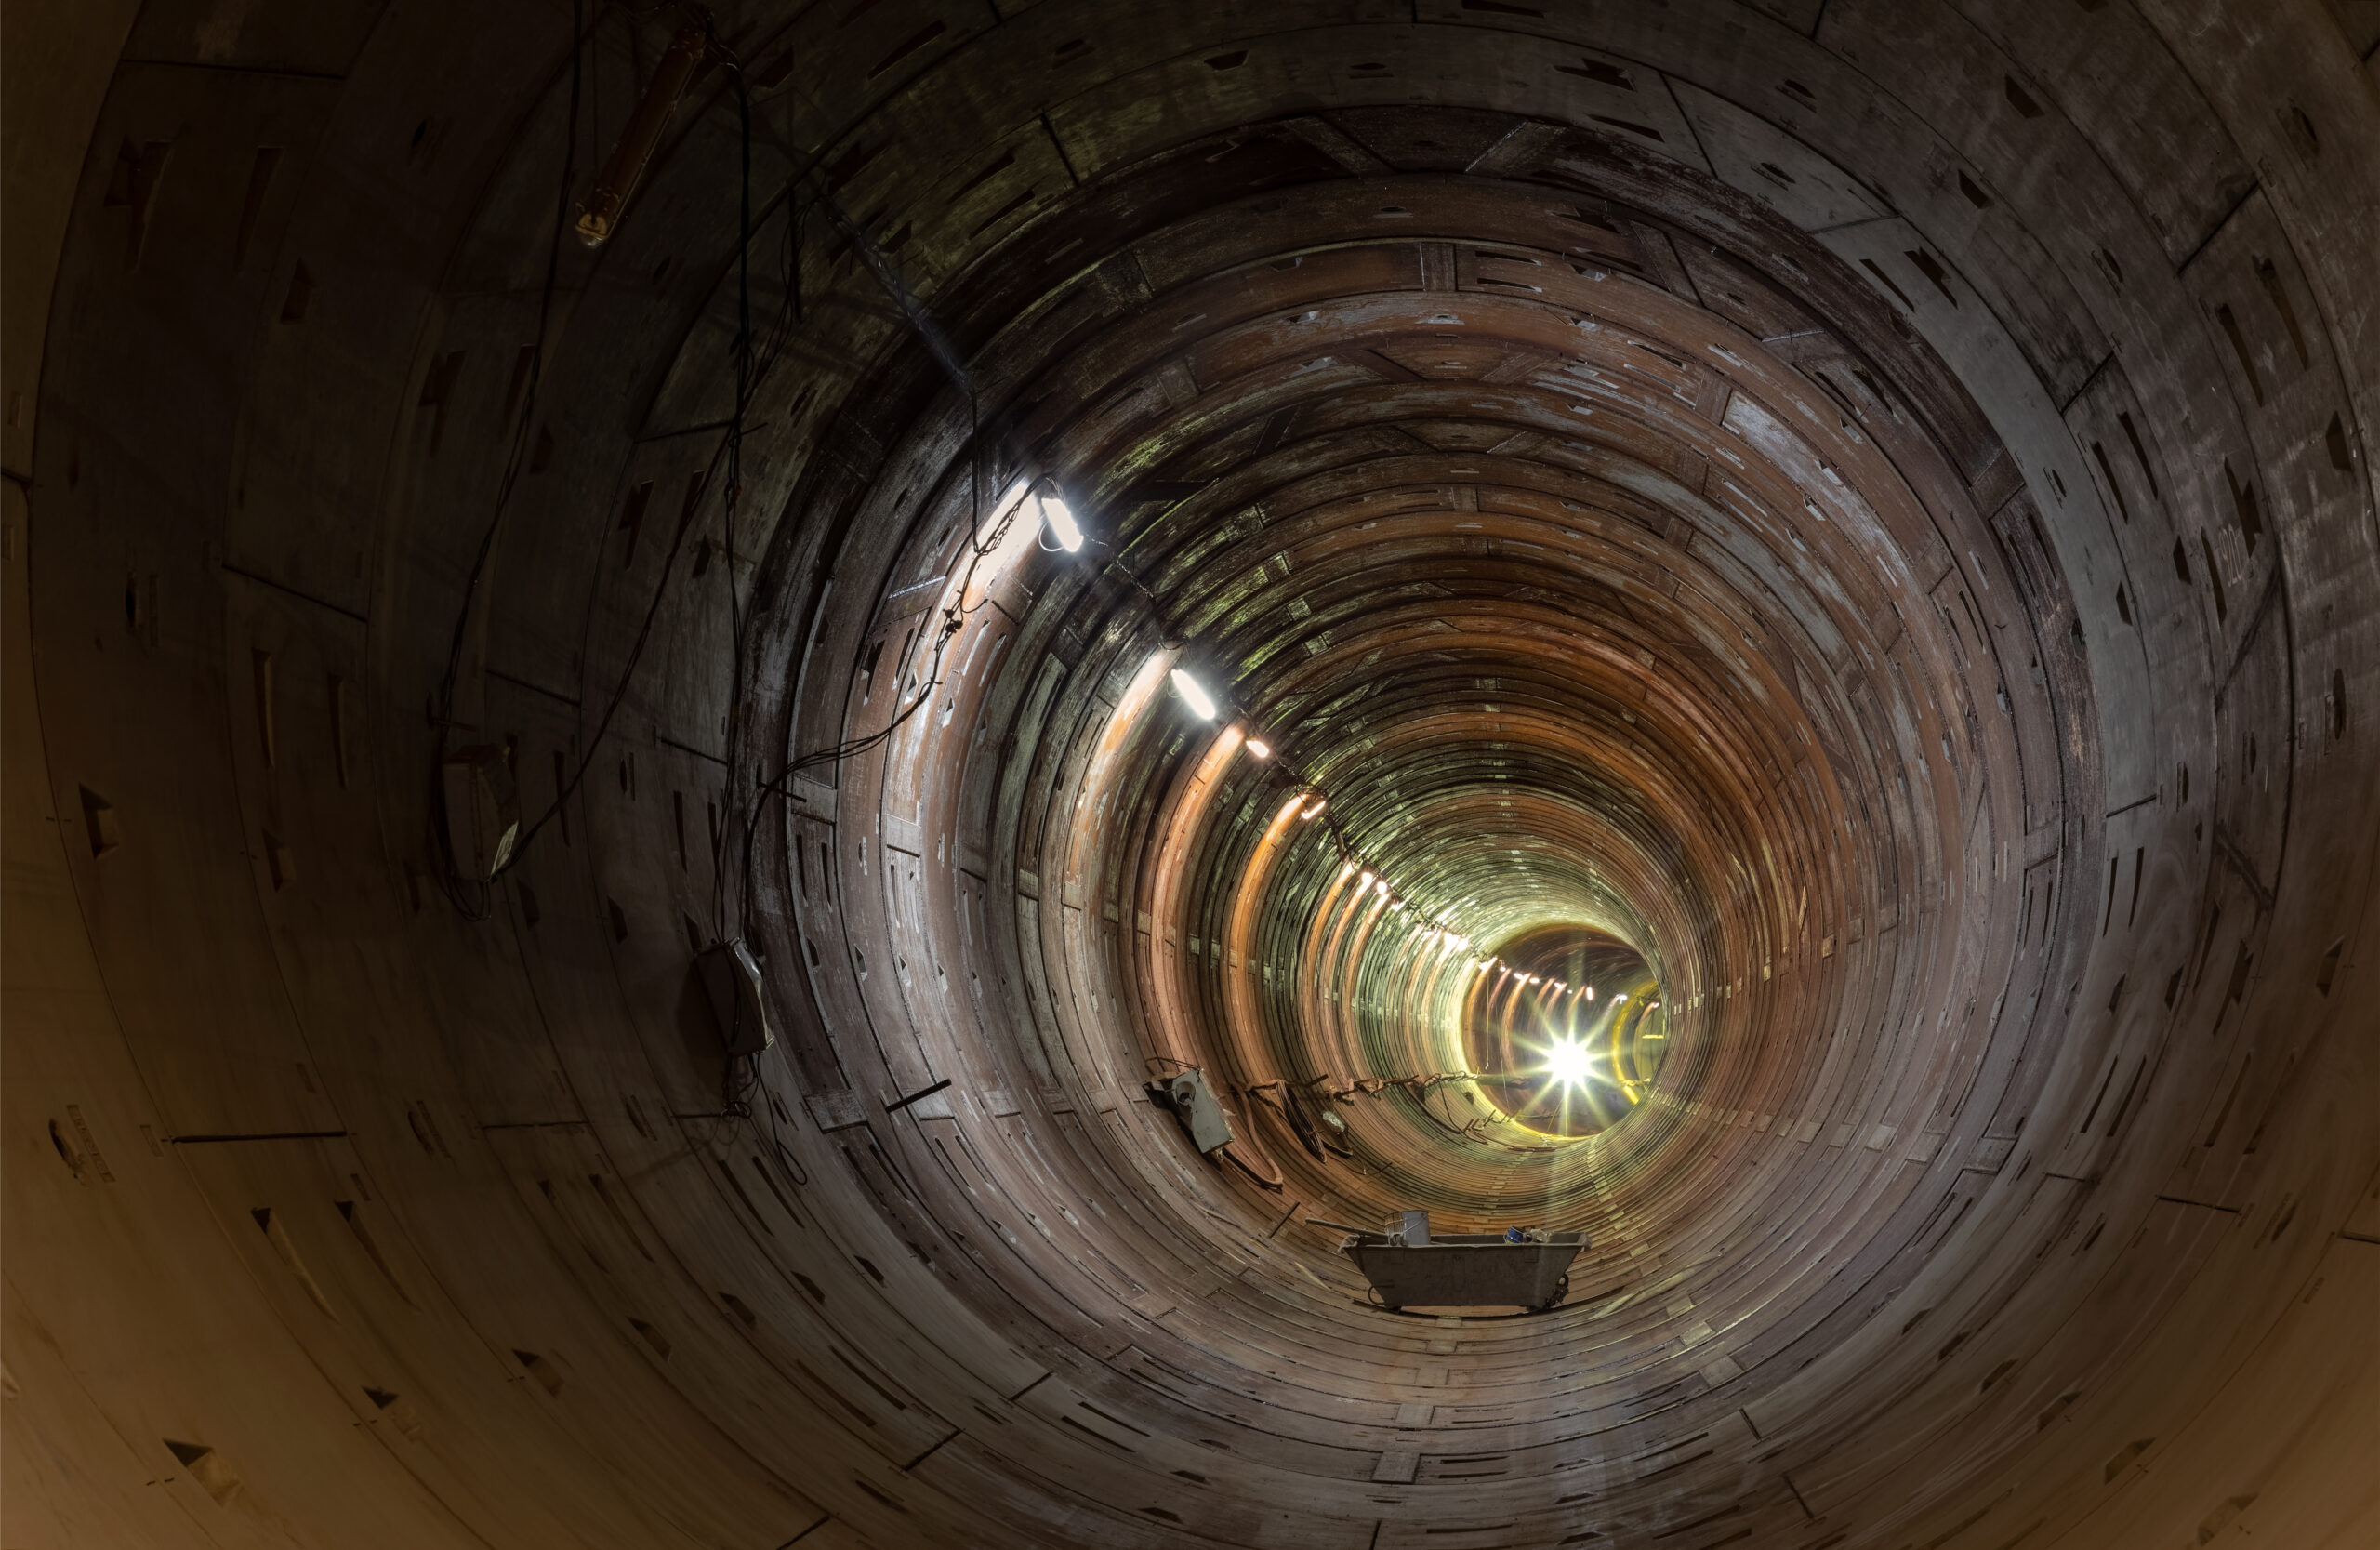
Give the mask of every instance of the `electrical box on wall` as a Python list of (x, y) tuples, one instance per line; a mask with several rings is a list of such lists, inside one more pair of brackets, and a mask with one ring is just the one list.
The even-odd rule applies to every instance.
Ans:
[(755, 1055), (773, 1045), (774, 1035), (767, 1022), (760, 967), (741, 939), (714, 945), (697, 956), (696, 964), (725, 1048), (731, 1055)]
[(444, 804), (450, 856), (456, 875), (478, 882), (490, 882), (509, 860), (520, 833), (520, 813), (511, 765), (503, 749), (490, 744), (460, 749), (447, 756), (443, 766)]
[(1233, 1133), (1226, 1115), (1202, 1071), (1194, 1068), (1146, 1085), (1152, 1100), (1172, 1111), (1179, 1119), (1202, 1155), (1215, 1151), (1232, 1141)]

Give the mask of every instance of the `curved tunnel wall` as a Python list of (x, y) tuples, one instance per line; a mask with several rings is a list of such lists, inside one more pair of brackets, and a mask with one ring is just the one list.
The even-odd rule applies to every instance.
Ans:
[[(562, 172), (574, 210), (675, 20), (559, 12), (159, 6), (16, 22), (10, 122), (7, 1517), (25, 1543), (1884, 1544), (2352, 1543), (2373, 1531), (2374, 1137), (2369, 977), (2373, 695), (2374, 39), (2352, 7), (1739, 6), (1656, 7), (919, 7), (721, 11), (752, 101), (749, 262), (735, 263), (745, 150), (730, 73), (705, 72), (609, 245), (549, 245)], [(1673, 1051), (1627, 1116), (1576, 1143), (1501, 1121), (1449, 1036), (1475, 958), (1546, 919), (1615, 930), (1658, 974)], [(1365, 1221), (1418, 1203), (1451, 1225), (1583, 1227), (1567, 1303), (1530, 1320), (1402, 1320), (1369, 1308), (1319, 1218)], [(503, 747), (538, 834), (493, 890), (455, 880), (437, 840), (436, 762), (470, 742)], [(776, 1048), (724, 1064), (690, 959), (736, 932), (765, 951)], [(1236, 1116), (1229, 1155), (1203, 1160), (1140, 1087), (1174, 1062), (1204, 1066)], [(1051, 476), (1091, 530), (1076, 556), (1000, 513), (1015, 479)], [(962, 393), (870, 267), (880, 258), (964, 364)], [(1227, 701), (1208, 725), (1165, 688), (1179, 663)], [(738, 417), (739, 338), (766, 366)]]

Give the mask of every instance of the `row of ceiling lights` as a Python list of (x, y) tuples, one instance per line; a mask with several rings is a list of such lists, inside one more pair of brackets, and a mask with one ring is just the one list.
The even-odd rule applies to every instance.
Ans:
[[(1028, 487), (1020, 497), (1034, 504), (1043, 529), (1065, 553), (1079, 552), (1086, 537), (1067, 504), (1048, 481)], [(1201, 721), (1216, 721), (1222, 709), (1210, 692), (1184, 669), (1174, 668), (1170, 681), (1183, 704)], [(1395, 895), (1385, 877), (1361, 868), (1355, 896), (1371, 890), (1392, 913), (1402, 913), (1406, 902)], [(1421, 932), (1423, 942), (1445, 942), (1452, 950), (1468, 952), (1474, 943), (1441, 921)], [(1495, 968), (1499, 982), (1517, 972), (1495, 957), (1468, 959), (1465, 973), (1482, 975)], [(1309, 803), (1304, 797), (1296, 798), (1301, 821), (1309, 821), (1319, 815), (1328, 804), (1327, 798), (1316, 792)], [(1567, 982), (1554, 981), (1540, 995), (1567, 993), (1574, 999), (1595, 999), (1592, 986), (1569, 987)], [(1242, 745), (1259, 761), (1271, 759), (1273, 749), (1265, 741), (1250, 735)], [(1342, 868), (1341, 880), (1359, 871), (1359, 862), (1350, 858)], [(1544, 975), (1523, 975), (1525, 985), (1543, 985)], [(1628, 1000), (1624, 992), (1614, 999), (1615, 1008)], [(1659, 1007), (1658, 1001), (1646, 1004), (1648, 1011)], [(1568, 1077), (1567, 1071), (1556, 1071), (1556, 1076)]]
[[(1083, 529), (1051, 483), (1046, 479), (1011, 495), (1010, 501), (1025, 500), (1035, 505), (1042, 528), (1061, 550), (1071, 553), (1079, 551), (1086, 540)], [(1169, 675), (1174, 691), (1190, 711), (1201, 721), (1213, 722), (1221, 715), (1221, 706), (1211, 692), (1185, 669), (1176, 667)], [(1374, 890), (1393, 913), (1402, 912), (1406, 902), (1394, 896), (1386, 879), (1364, 868), (1356, 891)], [(1323, 814), (1329, 800), (1306, 782), (1310, 794), (1295, 798), (1300, 821), (1310, 821)], [(1424, 941), (1448, 940), (1462, 950), (1471, 947), (1470, 937), (1457, 934), (1442, 921), (1423, 931)], [(1273, 757), (1270, 744), (1250, 734), (1242, 745), (1251, 756), (1263, 762)], [(1359, 861), (1349, 859), (1342, 869), (1342, 880), (1359, 869)]]

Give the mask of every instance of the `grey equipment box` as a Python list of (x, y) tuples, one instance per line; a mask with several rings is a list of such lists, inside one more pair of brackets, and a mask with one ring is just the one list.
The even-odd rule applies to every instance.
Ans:
[(774, 1032), (768, 1024), (761, 967), (741, 939), (717, 944), (698, 954), (695, 964), (727, 1052), (735, 1056), (756, 1055), (774, 1045)]
[(1515, 1243), (1500, 1234), (1434, 1235), (1418, 1243), (1399, 1240), (1406, 1235), (1364, 1233), (1350, 1236), (1342, 1245), (1391, 1312), (1409, 1306), (1440, 1307), (1514, 1306), (1539, 1312), (1556, 1305), (1567, 1291), (1567, 1267), (1586, 1244), (1585, 1234), (1559, 1231)]
[(1201, 1069), (1191, 1068), (1161, 1080), (1147, 1083), (1145, 1088), (1153, 1102), (1170, 1109), (1179, 1119), (1201, 1154), (1210, 1154), (1233, 1141), (1233, 1133), (1226, 1115)]

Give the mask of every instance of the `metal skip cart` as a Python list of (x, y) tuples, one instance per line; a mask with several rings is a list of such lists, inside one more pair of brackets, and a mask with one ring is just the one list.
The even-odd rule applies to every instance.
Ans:
[(1382, 1307), (1396, 1313), (1409, 1307), (1464, 1307), (1515, 1306), (1529, 1312), (1543, 1312), (1558, 1305), (1567, 1291), (1567, 1268), (1588, 1241), (1582, 1232), (1543, 1232), (1516, 1226), (1501, 1233), (1432, 1235), (1425, 1212), (1408, 1212), (1402, 1227), (1380, 1233), (1353, 1228), (1341, 1247), (1366, 1278)]

